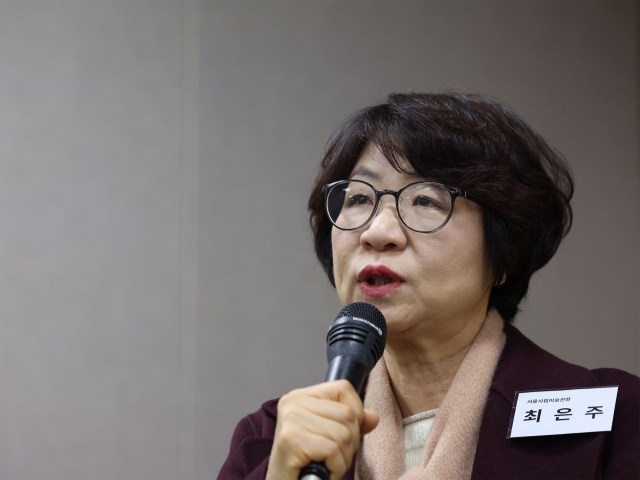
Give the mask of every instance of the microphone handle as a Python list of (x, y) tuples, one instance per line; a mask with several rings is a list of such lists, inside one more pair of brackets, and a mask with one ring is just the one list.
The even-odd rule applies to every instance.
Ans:
[[(361, 389), (368, 372), (365, 366), (361, 363), (348, 356), (335, 356), (329, 364), (325, 381), (331, 381), (343, 379), (347, 379), (353, 385), (358, 393)], [(301, 470), (299, 475), (298, 480), (329, 480), (331, 473), (322, 462), (312, 462)]]
[(300, 471), (299, 480), (330, 480), (330, 472), (322, 462), (313, 462), (306, 466)]
[(369, 372), (365, 365), (354, 358), (344, 355), (340, 355), (335, 357), (330, 361), (325, 379), (325, 381), (332, 381), (344, 379), (348, 380), (353, 386), (355, 390), (359, 393)]

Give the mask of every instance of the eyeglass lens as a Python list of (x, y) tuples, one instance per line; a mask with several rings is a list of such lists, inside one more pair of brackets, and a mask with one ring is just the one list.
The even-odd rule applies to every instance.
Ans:
[[(398, 203), (399, 214), (405, 224), (411, 229), (424, 232), (436, 230), (446, 222), (451, 210), (451, 195), (443, 185), (427, 182), (421, 182), (409, 186), (402, 190)], [(375, 190), (366, 183), (358, 181), (345, 181), (333, 186), (327, 195), (327, 212), (332, 222), (339, 228), (347, 230), (360, 228), (370, 220), (374, 213), (376, 198)]]

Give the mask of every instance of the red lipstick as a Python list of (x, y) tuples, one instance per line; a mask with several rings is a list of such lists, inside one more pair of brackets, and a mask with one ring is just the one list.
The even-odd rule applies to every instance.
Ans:
[(368, 265), (361, 270), (358, 276), (358, 286), (365, 295), (373, 297), (386, 295), (392, 292), (401, 286), (403, 281), (401, 276), (392, 270), (383, 265), (376, 266)]

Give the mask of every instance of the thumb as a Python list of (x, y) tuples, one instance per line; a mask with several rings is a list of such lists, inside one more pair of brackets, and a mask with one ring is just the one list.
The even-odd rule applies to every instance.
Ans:
[(371, 410), (366, 410), (365, 408), (363, 418), (361, 425), (361, 435), (367, 434), (377, 427), (379, 421), (379, 415), (375, 412)]

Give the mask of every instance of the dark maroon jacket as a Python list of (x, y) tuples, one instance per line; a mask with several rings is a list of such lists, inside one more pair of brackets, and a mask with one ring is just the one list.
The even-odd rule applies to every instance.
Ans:
[[(621, 479), (640, 479), (640, 378), (620, 370), (606, 368), (590, 370), (565, 362), (538, 347), (519, 332), (515, 327), (508, 325), (505, 329), (507, 341), (494, 376), (482, 422), (472, 475), (472, 479), (585, 479), (598, 478)], [(562, 389), (619, 385), (613, 424), (611, 432), (572, 434), (506, 439), (515, 391)], [(263, 404), (261, 409), (241, 420), (233, 435), (229, 455), (219, 474), (218, 480), (245, 479), (264, 479), (276, 427), (277, 399)], [(353, 479), (354, 463), (343, 479)]]

